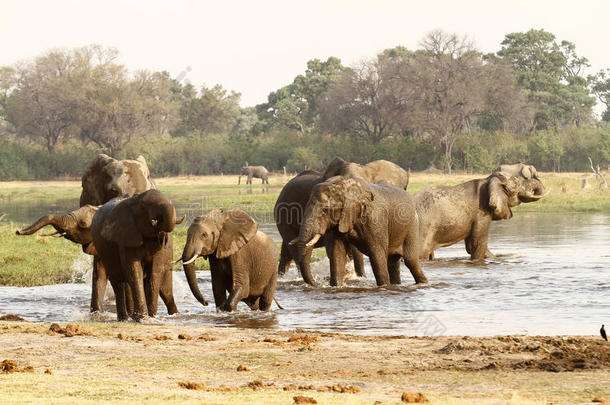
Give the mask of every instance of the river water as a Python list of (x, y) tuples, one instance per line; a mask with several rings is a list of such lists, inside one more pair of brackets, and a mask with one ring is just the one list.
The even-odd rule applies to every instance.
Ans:
[[(291, 329), (298, 328), (361, 334), (414, 335), (461, 335), (484, 336), (501, 334), (556, 335), (597, 333), (602, 323), (610, 324), (610, 216), (585, 214), (537, 214), (517, 213), (511, 220), (493, 222), (490, 234), (490, 250), (498, 256), (479, 264), (468, 260), (463, 243), (437, 250), (435, 261), (422, 263), (430, 284), (415, 287), (407, 268), (402, 263), (402, 286), (377, 288), (370, 266), (366, 260), (367, 278), (359, 278), (352, 274), (344, 287), (330, 287), (328, 283), (328, 259), (313, 264), (314, 273), (321, 286), (314, 288), (304, 284), (294, 267), (278, 282), (276, 297), (284, 309), (280, 311), (274, 303), (272, 312), (264, 313), (251, 311), (242, 303), (238, 312), (229, 314), (217, 313), (213, 305), (203, 307), (193, 297), (181, 271), (174, 272), (174, 293), (180, 314), (171, 316), (163, 315), (165, 308), (160, 300), (158, 317), (144, 322), (161, 323)], [(61, 322), (92, 320), (89, 310), (90, 284), (63, 284), (29, 288), (0, 287), (0, 313), (15, 313), (30, 321)], [(209, 272), (198, 272), (198, 280), (202, 293), (213, 303)], [(73, 265), (75, 273), (89, 272), (90, 258), (83, 254)], [(113, 299), (107, 295), (105, 304), (109, 311), (94, 318), (114, 322)], [(281, 240), (272, 222), (260, 226), (276, 240)], [(24, 222), (32, 221), (39, 216), (30, 209)], [(39, 209), (47, 213), (49, 206)]]

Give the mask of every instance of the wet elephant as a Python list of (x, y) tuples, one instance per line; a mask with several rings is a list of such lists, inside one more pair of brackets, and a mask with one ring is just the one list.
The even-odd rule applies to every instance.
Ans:
[(434, 249), (451, 245), (464, 240), (466, 249), (472, 259), (482, 259), (493, 256), (487, 247), (489, 230), (492, 221), (511, 218), (513, 214), (511, 208), (523, 203), (538, 201), (547, 194), (541, 181), (533, 178), (527, 179), (514, 176), (504, 172), (495, 172), (487, 178), (473, 180), (454, 186), (435, 185), (424, 188), (414, 196), (420, 223), (421, 259), (434, 259)]

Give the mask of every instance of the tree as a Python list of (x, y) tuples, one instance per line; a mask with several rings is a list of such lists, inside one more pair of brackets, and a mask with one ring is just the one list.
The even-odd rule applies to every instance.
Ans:
[(543, 30), (532, 29), (524, 33), (513, 33), (506, 35), (503, 41), (501, 50), (497, 52), (498, 56), (505, 59), (516, 71), (518, 85), (527, 91), (528, 98), (534, 105), (536, 110), (531, 123), (531, 130), (552, 128), (557, 130), (563, 125), (577, 125), (591, 119), (594, 100), (589, 94), (586, 87), (587, 82), (583, 76), (584, 67), (589, 66), (587, 59), (576, 55), (574, 44), (567, 41), (557, 43), (554, 35)]
[(281, 88), (269, 94), (267, 103), (255, 106), (260, 120), (266, 123), (265, 130), (275, 126), (296, 130), (302, 133), (307, 133), (314, 129), (318, 118), (320, 102), (327, 90), (340, 76), (344, 69), (339, 58), (329, 57), (325, 62), (315, 59), (308, 61), (306, 70), (304, 75), (298, 75), (291, 84)]
[(406, 62), (389, 51), (378, 55), (376, 59), (365, 61), (352, 68), (344, 70), (340, 78), (329, 89), (320, 108), (320, 120), (321, 128), (336, 134), (348, 132), (367, 137), (376, 143), (386, 137), (399, 133), (406, 116), (410, 111), (415, 95), (412, 87), (406, 84), (400, 76), (401, 65)]
[(598, 74), (588, 76), (588, 81), (590, 85), (591, 90), (599, 100), (601, 102), (606, 106), (606, 110), (602, 113), (602, 120), (610, 123), (610, 69), (604, 69), (597, 73)]
[(15, 128), (18, 135), (35, 140), (42, 140), (50, 154), (54, 153), (55, 147), (60, 140), (69, 136), (73, 127), (73, 122), (75, 89), (70, 80), (70, 71), (73, 61), (73, 55), (68, 51), (56, 50), (9, 70), (3, 69), (4, 102), (6, 118)]
[(486, 110), (486, 100), (488, 96), (486, 71), (481, 55), (468, 40), (436, 29), (425, 36), (421, 43), (423, 49), (418, 51), (409, 67), (403, 74), (404, 80), (409, 83), (410, 91), (417, 95), (417, 99), (414, 111), (411, 115), (410, 123), (417, 131), (431, 134), (444, 152), (445, 171), (451, 174), (452, 162), (452, 152), (455, 141), (465, 126), (470, 127), (475, 118)]

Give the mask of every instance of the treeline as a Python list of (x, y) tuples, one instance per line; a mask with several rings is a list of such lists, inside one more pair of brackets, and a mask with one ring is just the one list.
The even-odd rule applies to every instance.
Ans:
[[(288, 85), (270, 93), (266, 103), (248, 108), (240, 107), (240, 94), (217, 86), (199, 88), (171, 77), (167, 72), (129, 71), (117, 61), (117, 51), (99, 46), (51, 51), (30, 61), (0, 68), (0, 179), (39, 179), (80, 175), (88, 160), (101, 151), (124, 159), (144, 154), (154, 175), (234, 173), (247, 161), (276, 171), (285, 167), (290, 171), (319, 167), (336, 155), (357, 162), (386, 158), (414, 171), (434, 168), (485, 172), (504, 162), (527, 161), (542, 170), (569, 171), (588, 170), (588, 157), (604, 168), (610, 163), (610, 69), (585, 77), (588, 60), (577, 55), (574, 44), (556, 40), (553, 34), (540, 30), (508, 34), (495, 54), (482, 54), (466, 39), (437, 30), (428, 34), (414, 51), (400, 46), (382, 51), (375, 57), (348, 68), (337, 58), (309, 61), (305, 72)], [(601, 120), (592, 113), (596, 98), (607, 106)]]

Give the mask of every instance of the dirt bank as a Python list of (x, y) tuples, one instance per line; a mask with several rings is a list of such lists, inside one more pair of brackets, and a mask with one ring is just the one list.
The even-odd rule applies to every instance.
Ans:
[(592, 403), (593, 399), (610, 398), (610, 345), (595, 336), (538, 337), (506, 336), (485, 338), (451, 337), (418, 338), (406, 337), (359, 336), (299, 331), (256, 330), (231, 328), (105, 323), (84, 323), (72, 326), (19, 322), (0, 322), (0, 361), (8, 360), (13, 372), (0, 373), (0, 404), (18, 401), (99, 402), (130, 400), (217, 404), (237, 403), (294, 404), (294, 397), (312, 398), (320, 404), (401, 403), (401, 398), (427, 398), (431, 403), (556, 404)]

